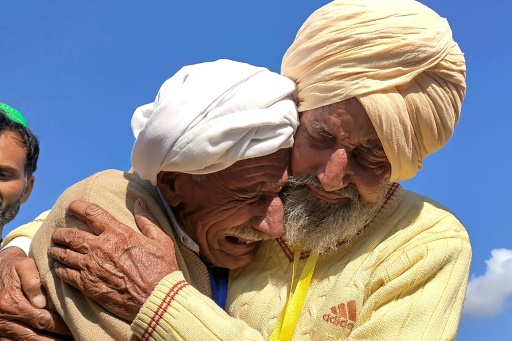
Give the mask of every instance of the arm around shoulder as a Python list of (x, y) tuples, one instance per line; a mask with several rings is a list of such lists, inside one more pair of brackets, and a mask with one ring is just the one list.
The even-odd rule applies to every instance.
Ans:
[(58, 199), (41, 227), (34, 237), (31, 248), (31, 252), (41, 273), (41, 280), (47, 291), (48, 297), (53, 310), (59, 313), (64, 319), (74, 336), (84, 340), (100, 339), (104, 340), (119, 339), (129, 339), (132, 335), (129, 323), (112, 315), (102, 307), (79, 291), (61, 280), (54, 271), (54, 260), (47, 255), (54, 229), (61, 227), (75, 227), (91, 232), (85, 223), (74, 217), (66, 214), (69, 204), (76, 200), (82, 200), (94, 203), (106, 209), (124, 223), (137, 230), (133, 215), (130, 209), (133, 205), (128, 208), (128, 197), (141, 198), (143, 192), (137, 184), (132, 185), (124, 172), (110, 170), (98, 173), (68, 188)]

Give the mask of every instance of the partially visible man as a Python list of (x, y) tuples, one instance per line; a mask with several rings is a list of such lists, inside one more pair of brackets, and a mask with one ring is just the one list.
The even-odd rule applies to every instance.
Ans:
[[(425, 157), (444, 146), (451, 136), (458, 121), (465, 92), (465, 61), (446, 20), (424, 5), (412, 0), (340, 0), (331, 2), (313, 13), (302, 26), (283, 59), (282, 73), (297, 82), (300, 125), (295, 137), (292, 159), (293, 178), (285, 199), (285, 234), (283, 239), (264, 241), (258, 250), (255, 260), (245, 267), (231, 272), (226, 310), (229, 315), (192, 288), (173, 290), (180, 284), (167, 276), (155, 289), (134, 320), (132, 329), (143, 339), (205, 339), (238, 340), (244, 339), (299, 340), (446, 340), (455, 338), (462, 308), (469, 271), (471, 248), (467, 233), (458, 219), (446, 208), (430, 199), (402, 188), (397, 182), (414, 177)], [(71, 266), (80, 279), (87, 281), (83, 268), (76, 262)], [(72, 230), (68, 230), (67, 249), (76, 249)], [(77, 286), (77, 279), (62, 271), (63, 278)], [(119, 289), (110, 287), (109, 298), (115, 300)], [(65, 253), (53, 254), (62, 263)], [(147, 270), (140, 269), (138, 277), (143, 278)], [(94, 296), (94, 291), (89, 288), (86, 294)]]
[[(26, 258), (27, 246), (23, 252), (26, 237), (20, 237), (16, 241), (9, 243), (7, 248), (0, 253), (0, 266), (10, 269), (0, 277), (0, 337), (7, 337), (15, 339), (38, 335), (43, 339), (62, 322), (58, 316), (43, 309), (46, 303), (40, 283), (37, 269), (33, 260)], [(34, 184), (34, 174), (36, 170), (39, 153), (39, 144), (37, 138), (28, 127), (26, 120), (18, 110), (4, 103), (0, 103), (0, 236), (4, 226), (17, 215), (21, 205), (27, 201), (32, 191)], [(18, 320), (19, 313), (23, 314), (22, 321)], [(32, 326), (41, 330), (32, 330)], [(6, 243), (1, 243), (4, 248)]]
[[(292, 81), (266, 69), (226, 60), (187, 66), (163, 84), (153, 104), (141, 107), (135, 112), (132, 125), (136, 139), (132, 155), (132, 166), (135, 174), (111, 170), (98, 173), (72, 186), (62, 194), (34, 238), (31, 249), (47, 291), (51, 309), (61, 315), (77, 340), (127, 340), (133, 336), (129, 325), (154, 288), (165, 277), (180, 284), (166, 289), (177, 292), (191, 286), (223, 306), (227, 288), (227, 270), (246, 265), (254, 259), (260, 240), (281, 237), (283, 230), (283, 206), (278, 194), (286, 182), (294, 133), (298, 124), (296, 107), (292, 97), (296, 87)], [(85, 275), (89, 280), (81, 289), (88, 289), (107, 280), (117, 280), (118, 287), (128, 285), (120, 309), (106, 296), (97, 303), (60, 279), (56, 273), (64, 272), (76, 277), (72, 270), (63, 266), (77, 263), (84, 265), (85, 256), (93, 257), (108, 276)], [(81, 221), (73, 217), (104, 215), (97, 206), (89, 206), (81, 200), (92, 202), (107, 209), (121, 224), (113, 221), (104, 229), (93, 225), (89, 231)], [(67, 238), (60, 240), (55, 228), (63, 225), (77, 228), (74, 236), (92, 246), (84, 248), (77, 244), (78, 252), (70, 252), (58, 246), (65, 244)], [(145, 235), (139, 234), (133, 213), (142, 210), (145, 205), (163, 228), (151, 228), (147, 221), (137, 215), (137, 221)], [(53, 247), (53, 253), (62, 255), (60, 265), (47, 256), (52, 234), (57, 246)], [(143, 279), (123, 274), (142, 267), (151, 270)], [(146, 247), (144, 254), (132, 247), (132, 243)], [(104, 308), (114, 311), (121, 319), (110, 314)], [(154, 283), (148, 287), (140, 284)]]
[(38, 140), (29, 129), (25, 119), (20, 112), (8, 105), (0, 102), (0, 236), (2, 235), (3, 227), (13, 219), (17, 214), (21, 205), (27, 201), (33, 188), (34, 182), (34, 178), (33, 174), (36, 169), (39, 152), (39, 147)]

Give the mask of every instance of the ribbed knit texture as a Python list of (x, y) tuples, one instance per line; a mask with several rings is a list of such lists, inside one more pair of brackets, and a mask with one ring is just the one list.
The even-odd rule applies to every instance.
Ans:
[[(395, 183), (390, 187), (388, 200), (377, 216), (350, 245), (341, 245), (335, 252), (319, 257), (307, 296), (293, 336), (293, 340), (454, 340), (457, 331), (468, 279), (471, 251), (468, 235), (460, 222), (447, 209), (427, 198), (405, 190)], [(231, 272), (227, 304), (227, 310), (233, 317), (225, 313), (210, 300), (201, 296), (189, 286), (182, 288), (170, 303), (158, 324), (159, 331), (147, 339), (212, 340), (265, 340), (269, 338), (286, 300), (292, 269), (292, 252), (281, 239), (262, 243), (254, 262), (247, 267)], [(155, 308), (161, 305), (162, 299), (182, 278), (167, 276), (150, 299), (152, 306), (140, 313), (134, 323), (140, 330), (145, 330), (150, 321), (155, 321)], [(307, 256), (299, 262), (303, 268)]]
[(185, 281), (181, 272), (174, 272), (165, 277), (157, 286), (138, 314), (132, 325), (132, 332), (143, 340), (195, 340), (199, 341), (208, 340), (263, 340), (259, 332), (251, 328), (244, 322), (233, 323), (234, 319), (229, 316), (211, 299), (203, 295)]
[(53, 270), (53, 259), (49, 258), (47, 254), (53, 230), (57, 227), (78, 227), (82, 229), (87, 229), (86, 225), (82, 222), (65, 214), (68, 205), (74, 200), (79, 199), (89, 201), (97, 204), (109, 212), (121, 222), (138, 231), (132, 212), (134, 201), (139, 198), (145, 201), (162, 228), (174, 241), (177, 261), (182, 279), (195, 286), (199, 292), (211, 298), (211, 292), (209, 278), (206, 268), (197, 255), (177, 241), (156, 189), (149, 182), (143, 181), (136, 175), (113, 170), (98, 173), (68, 188), (60, 197), (32, 241), (31, 252), (35, 259), (51, 305), (50, 309), (57, 312), (62, 316), (76, 340), (126, 340), (135, 339), (130, 328), (130, 323), (115, 317), (92, 300), (86, 297), (79, 291), (61, 281), (55, 274)]

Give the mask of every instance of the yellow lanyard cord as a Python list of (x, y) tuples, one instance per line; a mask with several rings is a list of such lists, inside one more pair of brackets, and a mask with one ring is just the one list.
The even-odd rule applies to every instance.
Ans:
[(310, 255), (302, 272), (295, 291), (292, 291), (293, 287), (296, 270), (298, 266), (301, 250), (299, 249), (294, 252), (294, 262), (292, 272), (292, 276), (290, 289), (290, 293), (286, 301), (278, 321), (270, 337), (270, 341), (282, 341), (291, 340), (295, 327), (305, 299), (318, 258), (316, 255)]

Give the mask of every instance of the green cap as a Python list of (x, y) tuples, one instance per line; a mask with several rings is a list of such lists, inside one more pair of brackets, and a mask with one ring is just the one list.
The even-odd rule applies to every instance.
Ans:
[(27, 124), (26, 120), (20, 112), (14, 108), (4, 103), (0, 102), (0, 111), (1, 111), (6, 114), (6, 115), (9, 119), (22, 125), (28, 128), (28, 124)]

